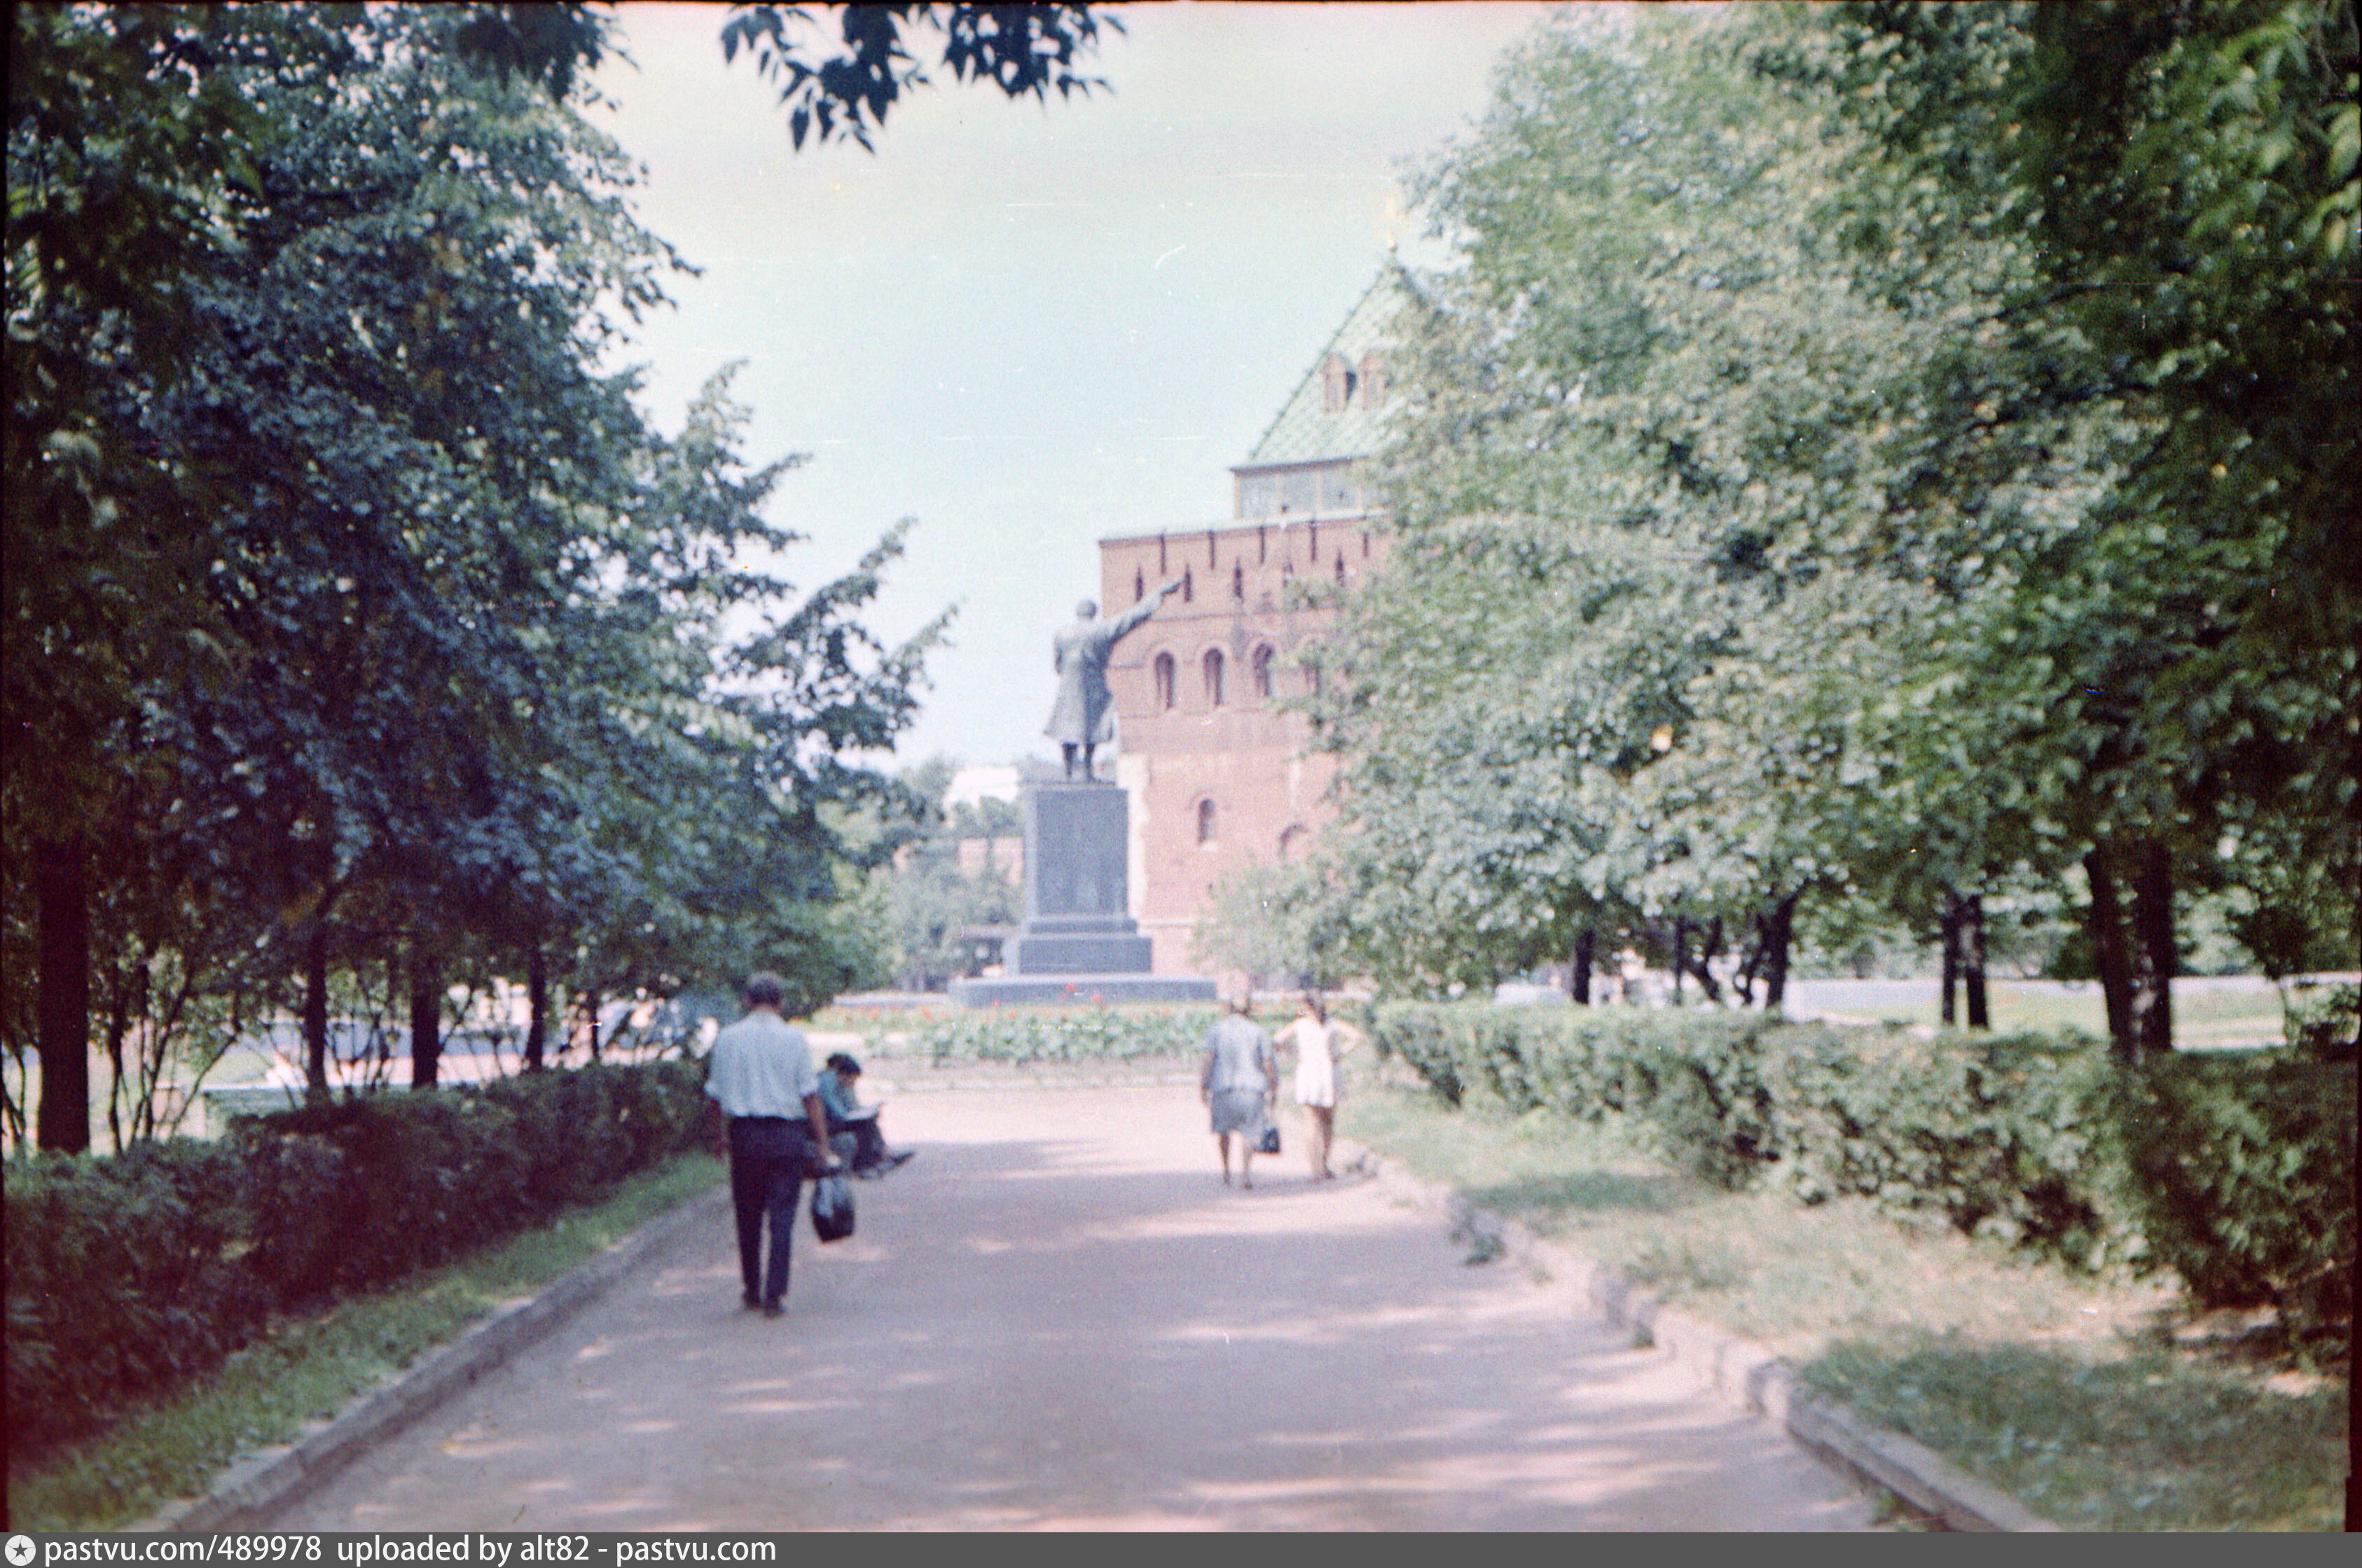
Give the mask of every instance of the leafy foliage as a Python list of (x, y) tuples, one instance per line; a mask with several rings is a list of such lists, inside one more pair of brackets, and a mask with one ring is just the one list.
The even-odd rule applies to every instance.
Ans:
[(2158, 1061), (2127, 1075), (2089, 1051), (2047, 1039), (1944, 1035), (1925, 1043), (1887, 1032), (1835, 1031), (1740, 1015), (1394, 1003), (1376, 1010), (1374, 1038), (1452, 1105), (1475, 1098), (1587, 1122), (1614, 1119), (1650, 1132), (1668, 1156), (1729, 1187), (1766, 1183), (1807, 1204), (1857, 1195), (1898, 1216), (1936, 1215), (1955, 1230), (2083, 1267), (2170, 1268), (2206, 1306), (2271, 1304), (2293, 1337), (2320, 1335), (2351, 1320), (2350, 1281), (2356, 1255), (2355, 1086), (2351, 1065), (2313, 1063), (2287, 1053)]
[[(79, 1070), (94, 1004), (137, 1108), (117, 1139), (146, 1134), (144, 1086), (205, 1065), (248, 1020), (302, 1006), (317, 1078), (331, 991), (359, 967), (403, 972), (431, 1018), (448, 984), (527, 972), (541, 1040), (551, 966), (578, 1008), (780, 969), (808, 1007), (875, 974), (872, 935), (845, 906), (868, 862), (836, 829), (844, 811), (893, 787), (854, 757), (888, 747), (910, 720), (937, 625), (889, 647), (860, 624), (905, 534), (891, 530), (852, 573), (803, 595), (760, 566), (797, 541), (761, 515), (792, 461), (750, 466), (724, 374), (673, 438), (644, 424), (631, 377), (602, 369), (679, 263), (628, 215), (629, 162), (575, 113), (609, 29), (593, 7), (39, 7), (10, 13), (6, 706), (4, 1036), (12, 1057), (43, 1053), (43, 1143), (79, 1149), (88, 1138)], [(1022, 17), (952, 17), (958, 71), (1027, 90), (1003, 57)], [(1054, 77), (1045, 28), (1087, 42), (1092, 20), (1081, 11), (1020, 28)]]
[[(1406, 282), (1394, 436), (1382, 456), (1398, 564), (1348, 603), (1321, 733), (1341, 756), (1341, 830), (1330, 849), (1346, 955), (1395, 990), (1432, 994), (1560, 959), (1585, 934), (1644, 934), (1672, 922), (1743, 933), (1775, 1005), (1791, 918), (1832, 948), (1886, 921), (1946, 930), (1966, 899), (2080, 904), (2122, 1055), (2168, 1045), (2177, 888), (2239, 891), (2264, 959), (2352, 948), (2362, 849), (2356, 566), (2336, 495), (2351, 492), (2352, 397), (2353, 6), (2292, 1), (2224, 7), (1843, 6), (1559, 19), (1504, 65), (1486, 123), (1427, 172), (1420, 190), (1466, 265)], [(2297, 583), (2302, 614), (2271, 609)]]
[[(905, 990), (935, 991), (970, 971), (976, 948), (966, 933), (980, 927), (1013, 925), (1021, 912), (1022, 888), (1010, 879), (1015, 867), (991, 841), (1022, 839), (1022, 819), (1012, 802), (991, 798), (944, 805), (955, 768), (949, 758), (936, 757), (899, 776), (905, 793), (899, 802), (879, 801), (872, 827), (878, 851), (892, 857), (872, 873), (871, 896), (876, 901), (893, 982)], [(965, 845), (980, 841), (987, 853), (971, 867)]]
[(676, 1063), (633, 1069), (592, 1068), (425, 1096), (383, 1095), (242, 1122), (230, 1139), (149, 1144), (110, 1158), (50, 1155), (6, 1166), (8, 1341), (6, 1375), (13, 1444), (28, 1450), (89, 1430), (126, 1398), (177, 1382), (243, 1344), (269, 1318), (320, 1297), (390, 1281), (521, 1231), (698, 1142), (705, 1100), (697, 1069)]
[(2290, 1325), (2313, 1331), (2352, 1321), (2355, 1259), (2356, 1092), (2353, 1065), (2325, 1065), (2277, 1055), (2261, 1064), (2191, 1057), (2150, 1065), (2135, 1078), (2126, 1122), (2137, 1221), (2162, 1262), (2176, 1269), (2208, 1307), (2273, 1306)]
[(999, 1062), (1015, 1065), (1130, 1060), (1154, 1057), (1195, 1057), (1219, 1014), (1209, 1008), (1158, 1008), (1095, 1006), (1040, 1010), (959, 1010), (927, 1019), (912, 1035), (911, 1047), (937, 1064), (958, 1061)]
[(779, 103), (789, 105), (789, 132), (799, 149), (810, 133), (820, 142), (844, 136), (871, 149), (871, 134), (907, 89), (929, 81), (905, 45), (906, 35), (922, 26), (942, 37), (942, 62), (959, 81), (989, 81), (1009, 96), (1044, 100), (1054, 85), (1062, 98), (1104, 85), (1103, 80), (1077, 74), (1076, 58), (1095, 46), (1101, 23), (1120, 34), (1122, 22), (1084, 5), (848, 5), (836, 7), (841, 50), (814, 64), (808, 59), (808, 40), (819, 31), (804, 6), (736, 5), (721, 35), (726, 60), (745, 49), (765, 78), (781, 83)]

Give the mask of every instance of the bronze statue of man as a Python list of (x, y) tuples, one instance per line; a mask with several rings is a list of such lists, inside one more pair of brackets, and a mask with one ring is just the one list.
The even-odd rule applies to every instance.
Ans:
[(1044, 734), (1061, 743), (1066, 778), (1075, 778), (1079, 749), (1082, 778), (1093, 778), (1093, 749), (1112, 740), (1114, 733), (1112, 701), (1104, 673), (1115, 644), (1146, 620), (1180, 585), (1178, 580), (1164, 584), (1120, 615), (1103, 621), (1098, 619), (1098, 603), (1087, 600), (1078, 605), (1076, 624), (1054, 635), (1054, 664), (1059, 678), (1058, 695)]

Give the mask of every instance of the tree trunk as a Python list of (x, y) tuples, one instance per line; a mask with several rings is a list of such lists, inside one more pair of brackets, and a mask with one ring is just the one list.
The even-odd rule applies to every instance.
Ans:
[(1595, 930), (1587, 926), (1580, 933), (1573, 947), (1570, 974), (1570, 992), (1572, 999), (1578, 1004), (1587, 1005), (1591, 1003), (1591, 982), (1595, 952)]
[(1961, 902), (1954, 889), (1946, 885), (1941, 890), (1942, 905), (1939, 919), (1941, 945), (1940, 1021), (1942, 1028), (1950, 1029), (1957, 1025), (1956, 993), (1959, 977)]
[(2102, 988), (2113, 1055), (2120, 1061), (2130, 1062), (2137, 1055), (2137, 1043), (2132, 1026), (2132, 982), (2121, 905), (2105, 849), (2096, 845), (2083, 859), (2091, 897), (2088, 922), (2097, 975)]
[(1723, 921), (1718, 917), (1704, 928), (1692, 972), (1699, 986), (1703, 999), (1710, 1005), (1719, 1005), (1721, 999), (1720, 988), (1711, 970), (1711, 961), (1722, 954), (1725, 944)]
[(536, 939), (530, 947), (528, 957), (529, 1026), (524, 1051), (524, 1070), (529, 1073), (543, 1070), (547, 1026), (548, 987), (546, 959), (540, 943)]
[(585, 1010), (588, 1032), (588, 1051), (590, 1062), (595, 1064), (601, 1061), (600, 1020), (600, 993), (593, 988), (585, 991)]
[(432, 1088), (437, 1084), (441, 1049), (439, 1033), (441, 1000), (439, 966), (433, 956), (415, 945), (412, 951), (409, 973), (409, 1016), (414, 1088)]
[(1682, 997), (1683, 975), (1687, 966), (1687, 954), (1691, 922), (1685, 918), (1677, 918), (1674, 926), (1672, 963), (1672, 1000), (1678, 1007)]
[(1777, 904), (1762, 925), (1766, 961), (1766, 979), (1765, 1011), (1776, 1011), (1783, 1007), (1794, 915), (1801, 893), (1792, 893)]
[(2173, 1051), (2170, 981), (2177, 966), (2170, 856), (2162, 841), (2151, 840), (2144, 844), (2134, 880), (2135, 983), (2132, 999), (2133, 1034), (2142, 1055), (2164, 1055)]
[(37, 1049), (42, 1080), (36, 1130), (37, 1147), (68, 1153), (84, 1153), (90, 1144), (89, 1021), (91, 975), (88, 873), (83, 846), (73, 841), (46, 840), (34, 843), (39, 911), (39, 1029)]
[(327, 922), (325, 908), (313, 917), (307, 936), (305, 958), (306, 984), (303, 1027), (305, 1053), (307, 1094), (315, 1099), (326, 1099), (329, 1093), (326, 1056), (328, 1009), (327, 984)]
[(129, 988), (118, 978), (109, 988), (110, 995), (103, 1034), (104, 1047), (110, 1076), (106, 1110), (110, 1146), (118, 1153), (128, 1145), (122, 1119), (140, 1087), (130, 1082), (125, 1069), (124, 1044), (131, 1025)]
[(1987, 1031), (1991, 1029), (1985, 961), (1985, 926), (1981, 893), (1969, 895), (1962, 903), (1961, 950), (1968, 1027), (1973, 1031)]

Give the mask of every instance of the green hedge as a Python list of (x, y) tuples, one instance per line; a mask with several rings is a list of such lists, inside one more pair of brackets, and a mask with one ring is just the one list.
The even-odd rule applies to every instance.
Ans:
[(2308, 1060), (2296, 1054), (2267, 1053), (2255, 1061), (2235, 1057), (2173, 1057), (2136, 1076), (2125, 1099), (2129, 1200), (2159, 1260), (2182, 1275), (2202, 1300), (2216, 1306), (2275, 1305), (2292, 1323), (2311, 1327), (2352, 1323), (2356, 1212), (2356, 1066)]
[(6, 1386), (13, 1449), (37, 1449), (89, 1430), (127, 1398), (167, 1386), (215, 1364), (271, 1317), (336, 1294), (385, 1284), (522, 1231), (697, 1142), (704, 1101), (700, 1066), (671, 1062), (634, 1068), (594, 1066), (427, 1094), (391, 1092), (238, 1121), (223, 1140), (142, 1145), (114, 1157), (46, 1155), (6, 1166)]
[(1375, 1010), (1373, 1033), (1380, 1054), (1399, 1056), (1449, 1102), (1458, 1105), (1473, 1093), (1519, 1111), (1544, 1107), (1582, 1121), (1624, 1116), (1652, 1131), (1668, 1157), (1726, 1187), (1747, 1186), (1771, 1153), (1773, 1106), (1760, 1068), (1759, 1039), (1769, 1025), (1760, 1016), (1738, 1013), (1650, 1013), (1629, 1010), (1503, 1009), (1486, 1005), (1386, 1004)]
[(2136, 1259), (2143, 1245), (2122, 1201), (2123, 1167), (2118, 1140), (2124, 1080), (2099, 1047), (2061, 1043), (2047, 1036), (1944, 1036), (1926, 1042), (1903, 1032), (1837, 1032), (1819, 1025), (1778, 1026), (1764, 1034), (1764, 1072), (1774, 1103), (1776, 1180), (1807, 1204), (1838, 1195), (1864, 1196), (1890, 1212), (1937, 1212), (1964, 1233), (1987, 1234), (2089, 1267)]
[(2289, 1051), (2167, 1058), (2128, 1072), (2097, 1048), (2041, 1036), (1919, 1038), (1899, 1032), (1841, 1031), (1745, 1014), (1573, 1009), (1501, 1009), (1484, 1004), (1387, 1004), (1374, 1020), (1380, 1051), (1399, 1056), (1449, 1103), (1488, 1099), (1518, 1112), (1544, 1107), (1582, 1121), (1619, 1117), (1651, 1132), (1669, 1157), (1728, 1187), (1772, 1183), (1806, 1203), (1860, 1195), (1893, 1213), (1937, 1213), (1959, 1229), (2091, 1268), (2116, 1262), (2174, 1270), (2205, 1306), (2273, 1304), (2300, 1336), (2350, 1323), (2356, 1238), (2356, 1067)]
[(1019, 1010), (995, 1009), (956, 1012), (925, 1021), (911, 1033), (911, 1048), (939, 1065), (955, 1061), (983, 1061), (1021, 1064), (1116, 1061), (1197, 1055), (1220, 1012), (1211, 1007), (1116, 1008), (1103, 1006)]

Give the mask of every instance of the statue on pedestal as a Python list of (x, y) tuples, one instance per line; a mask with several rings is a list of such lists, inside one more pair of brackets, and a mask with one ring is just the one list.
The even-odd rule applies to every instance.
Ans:
[(1104, 672), (1115, 644), (1146, 620), (1181, 584), (1175, 579), (1117, 617), (1099, 621), (1097, 602), (1087, 600), (1078, 604), (1076, 623), (1054, 635), (1054, 664), (1060, 679), (1057, 699), (1044, 734), (1061, 743), (1066, 778), (1075, 778), (1079, 750), (1082, 779), (1093, 779), (1092, 752), (1114, 738), (1112, 701)]

